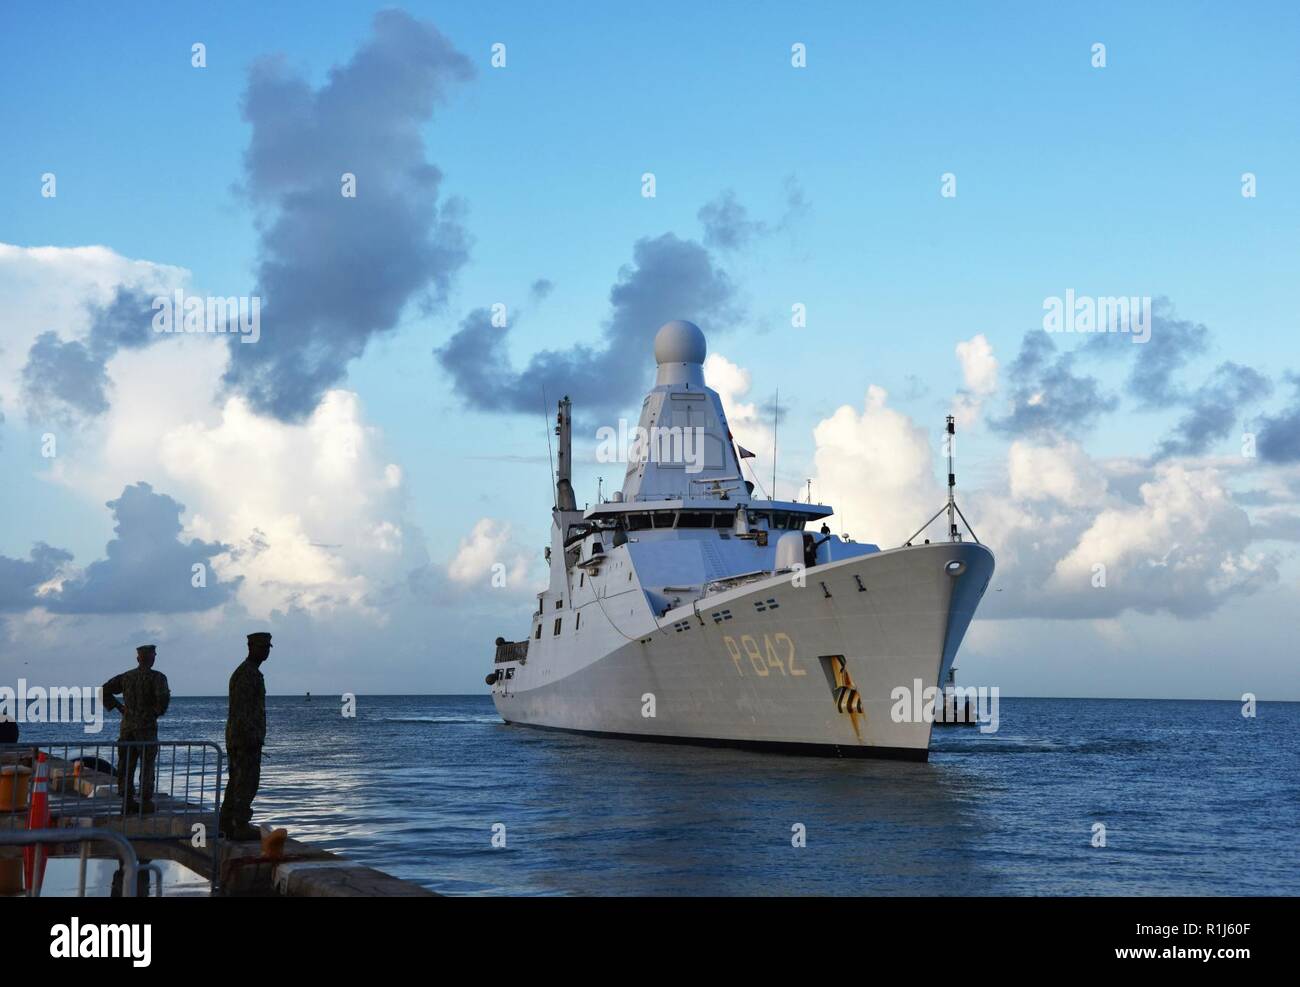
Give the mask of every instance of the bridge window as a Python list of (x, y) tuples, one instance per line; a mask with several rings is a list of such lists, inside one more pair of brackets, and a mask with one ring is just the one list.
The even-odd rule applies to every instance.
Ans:
[(553, 636), (557, 636), (561, 633), (562, 618), (556, 618), (554, 623)]
[(541, 624), (539, 620), (538, 622), (535, 631), (534, 639), (540, 640), (541, 632)]

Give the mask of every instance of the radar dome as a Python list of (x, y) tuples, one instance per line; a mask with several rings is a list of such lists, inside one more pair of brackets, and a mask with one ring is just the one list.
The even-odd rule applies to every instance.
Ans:
[(691, 322), (682, 320), (675, 320), (667, 323), (658, 330), (654, 342), (654, 351), (656, 360), (659, 365), (678, 363), (703, 364), (707, 351), (705, 336), (699, 328)]

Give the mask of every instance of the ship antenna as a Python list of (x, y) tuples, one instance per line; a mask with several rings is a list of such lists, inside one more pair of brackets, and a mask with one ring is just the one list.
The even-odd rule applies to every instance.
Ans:
[(946, 511), (948, 516), (948, 533), (950, 542), (960, 542), (962, 538), (958, 530), (956, 519), (960, 518), (976, 543), (980, 543), (978, 537), (955, 501), (955, 475), (954, 470), (955, 418), (949, 414), (946, 420), (946, 447), (948, 470), (948, 496), (946, 504), (937, 511), (905, 542), (903, 546), (911, 546), (913, 541), (935, 520)]
[(776, 487), (777, 461), (777, 437), (779, 421), (779, 388), (777, 388), (774, 400), (773, 452), (773, 475), (772, 480), (773, 486), (771, 499), (775, 499)]
[(551, 440), (551, 428), (549, 416), (549, 408), (544, 385), (541, 388), (543, 399), (543, 406), (544, 426), (547, 438), (548, 452), (548, 460), (551, 476), (549, 483), (553, 496), (553, 509), (558, 510), (558, 494)]
[[(753, 466), (747, 466), (753, 478), (754, 482), (758, 489), (762, 491), (766, 499), (770, 500), (772, 499), (767, 493), (766, 489), (762, 487), (761, 478)], [(741, 463), (744, 464), (745, 462), (742, 458)]]
[(953, 415), (948, 415), (946, 419), (947, 441), (948, 487), (948, 495), (947, 510), (949, 526), (949, 538), (951, 542), (961, 541), (956, 522), (954, 457), (955, 435), (955, 419)]

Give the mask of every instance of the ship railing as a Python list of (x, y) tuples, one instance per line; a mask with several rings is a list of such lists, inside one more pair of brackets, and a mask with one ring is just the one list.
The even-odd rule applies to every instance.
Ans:
[(754, 570), (754, 571), (738, 574), (710, 581), (704, 585), (703, 592), (704, 596), (714, 595), (743, 585), (772, 577), (774, 573), (768, 570)]
[[(206, 869), (213, 894), (219, 890), (220, 868), (219, 820), (225, 755), (218, 743), (196, 740), (76, 741), (0, 744), (0, 764), (25, 766), (30, 771), (27, 804), (36, 792), (40, 754), (45, 754), (48, 773), (47, 793), (50, 828), (94, 828), (113, 831), (140, 849), (142, 856), (171, 859), (201, 873)], [(0, 810), (0, 831), (26, 827), (27, 818), (20, 805), (4, 805)], [(140, 780), (128, 786), (124, 773), (140, 774)], [(152, 784), (144, 785), (146, 771)]]
[(525, 662), (529, 648), (529, 639), (517, 642), (504, 642), (496, 646), (495, 663), (503, 663), (512, 661)]

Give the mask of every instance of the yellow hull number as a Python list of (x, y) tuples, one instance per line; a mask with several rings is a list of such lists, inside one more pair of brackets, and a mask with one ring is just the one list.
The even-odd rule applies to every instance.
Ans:
[(753, 635), (741, 635), (738, 644), (735, 638), (723, 634), (723, 641), (739, 676), (745, 676), (743, 666), (746, 662), (756, 676), (765, 677), (771, 675), (772, 669), (778, 670), (782, 676), (800, 677), (807, 674), (806, 669), (797, 666), (793, 640), (784, 631), (773, 634), (763, 633), (762, 648)]

